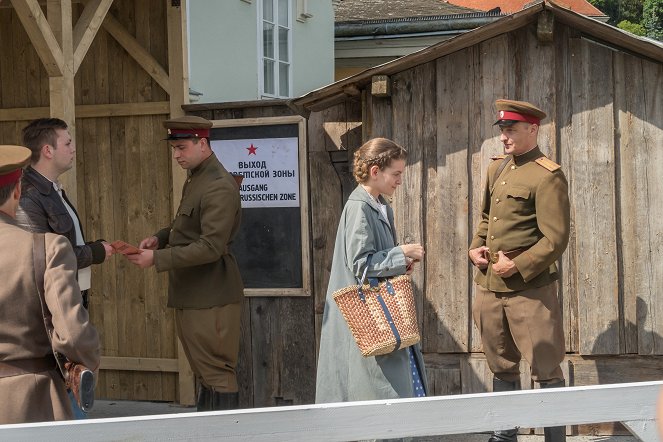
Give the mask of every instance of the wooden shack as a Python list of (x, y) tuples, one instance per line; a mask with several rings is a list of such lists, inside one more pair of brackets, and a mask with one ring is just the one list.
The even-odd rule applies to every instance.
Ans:
[[(77, 166), (70, 188), (78, 191), (77, 204), (88, 238), (123, 239), (134, 243), (169, 222), (183, 179), (163, 139), (161, 121), (184, 111), (227, 124), (257, 123), (304, 115), (309, 224), (305, 225), (310, 288), (295, 296), (264, 292), (247, 298), (243, 314), (243, 336), (240, 361), (241, 404), (246, 407), (311, 403), (314, 399), (316, 353), (337, 224), (345, 199), (354, 186), (350, 172), (352, 152), (368, 137), (389, 136), (410, 151), (405, 181), (393, 199), (401, 242), (424, 242), (428, 257), (414, 274), (428, 376), (434, 395), (470, 393), (490, 390), (491, 378), (470, 313), (474, 293), (473, 274), (465, 253), (478, 220), (485, 169), (492, 156), (502, 151), (493, 123), (495, 98), (525, 99), (539, 105), (550, 115), (541, 127), (541, 150), (561, 164), (570, 182), (573, 236), (563, 258), (559, 298), (564, 312), (567, 350), (564, 368), (571, 386), (660, 379), (663, 365), (663, 301), (657, 293), (663, 286), (663, 269), (656, 260), (663, 245), (663, 85), (663, 46), (574, 13), (547, 1), (416, 53), (363, 72), (293, 100), (188, 105), (180, 83), (186, 84), (181, 10), (171, 1), (91, 1), (72, 4), (70, 28), (76, 29), (81, 18), (98, 29), (73, 77)], [(93, 271), (92, 320), (102, 332), (103, 362), (97, 397), (192, 402), (192, 383), (175, 337), (171, 312), (165, 307), (166, 279), (152, 271), (140, 271), (116, 256)], [(55, 48), (41, 18), (26, 26), (25, 17), (39, 16), (37, 0), (14, 0), (0, 4), (0, 41), (5, 49), (0, 56), (0, 143), (18, 143), (26, 121), (43, 115), (66, 116), (72, 109), (58, 105), (56, 73), (44, 48)], [(94, 21), (87, 5), (108, 9), (104, 19)], [(79, 30), (69, 53), (73, 56), (86, 34)], [(523, 386), (531, 388), (527, 365), (522, 364)], [(581, 431), (606, 432), (612, 428), (600, 426)], [(49, 22), (59, 14), (48, 12)]]
[[(336, 224), (348, 182), (349, 156), (360, 141), (379, 136), (390, 137), (410, 150), (404, 182), (393, 198), (400, 240), (424, 243), (427, 251), (425, 262), (415, 273), (427, 370), (434, 395), (481, 392), (491, 389), (491, 375), (481, 351), (479, 335), (471, 319), (471, 305), (474, 294), (473, 271), (465, 255), (479, 218), (485, 171), (491, 157), (502, 152), (494, 126), (494, 99), (507, 97), (536, 103), (549, 113), (540, 130), (540, 146), (548, 156), (561, 164), (569, 180), (572, 211), (571, 241), (561, 261), (562, 277), (558, 296), (564, 315), (567, 355), (564, 367), (570, 386), (660, 379), (663, 366), (663, 300), (657, 295), (663, 286), (663, 269), (656, 260), (663, 243), (663, 59), (663, 45), (624, 32), (556, 5), (553, 1), (544, 1), (493, 23), (392, 62), (368, 70), (294, 100), (290, 106), (308, 117), (316, 324), (319, 329)], [(528, 367), (522, 363), (522, 385), (532, 388)], [(609, 425), (580, 429), (584, 432), (611, 432)], [(347, 161), (339, 167), (339, 154)]]

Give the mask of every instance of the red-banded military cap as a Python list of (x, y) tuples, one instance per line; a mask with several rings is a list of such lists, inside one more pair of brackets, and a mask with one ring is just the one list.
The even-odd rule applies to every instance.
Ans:
[(209, 138), (210, 134), (210, 128), (213, 126), (212, 122), (204, 118), (196, 116), (186, 116), (168, 120), (163, 123), (164, 127), (169, 131), (166, 140), (172, 140), (196, 138)]
[(540, 121), (547, 116), (545, 112), (528, 102), (519, 101), (504, 99), (499, 99), (495, 101), (495, 106), (498, 112), (498, 119), (493, 125), (508, 126), (512, 125), (518, 122), (528, 122), (528, 123), (540, 125)]
[(0, 187), (13, 184), (20, 180), (23, 168), (29, 163), (31, 155), (31, 150), (23, 146), (7, 145), (0, 145)]

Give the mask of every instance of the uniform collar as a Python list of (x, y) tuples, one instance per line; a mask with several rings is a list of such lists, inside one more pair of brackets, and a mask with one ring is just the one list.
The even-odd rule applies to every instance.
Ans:
[(204, 170), (213, 162), (212, 158), (215, 158), (215, 155), (212, 151), (212, 153), (209, 157), (204, 160), (197, 166), (189, 171), (189, 176), (192, 176)]
[(17, 224), (16, 220), (9, 215), (1, 211), (0, 212), (0, 223), (3, 223), (13, 225), (17, 225)]
[(544, 156), (537, 145), (529, 151), (523, 154), (518, 156), (514, 156), (514, 163), (519, 166), (523, 165), (536, 159)]

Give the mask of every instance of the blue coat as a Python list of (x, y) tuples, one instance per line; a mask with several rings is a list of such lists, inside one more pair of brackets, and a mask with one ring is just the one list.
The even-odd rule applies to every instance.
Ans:
[[(397, 246), (392, 208), (387, 205), (387, 220), (378, 205), (362, 186), (358, 186), (349, 197), (341, 216), (337, 233), (323, 319), (316, 382), (316, 403), (339, 402), (414, 397), (407, 348), (385, 355), (363, 358), (345, 321), (332, 296), (335, 291), (344, 287), (356, 284), (363, 272), (368, 255), (373, 254), (367, 276), (378, 277), (394, 276), (406, 273), (406, 260), (401, 248)], [(423, 371), (424, 364), (419, 345), (412, 347)], [(425, 371), (421, 377), (426, 386)], [(387, 203), (380, 197), (383, 204)]]

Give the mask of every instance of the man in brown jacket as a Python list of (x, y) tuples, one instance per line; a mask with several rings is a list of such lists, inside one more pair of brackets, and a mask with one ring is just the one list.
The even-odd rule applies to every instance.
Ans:
[(96, 329), (89, 323), (87, 311), (82, 307), (81, 294), (76, 279), (76, 257), (69, 242), (65, 237), (49, 233), (45, 237), (46, 268), (44, 276), (46, 306), (51, 314), (54, 329), (52, 347), (45, 329), (40, 300), (36, 287), (33, 263), (33, 235), (16, 225), (15, 216), (21, 192), (20, 180), (23, 166), (29, 162), (30, 150), (19, 146), (0, 146), (0, 269), (0, 356), (0, 424), (34, 422), (72, 419), (73, 415), (63, 380), (57, 370), (52, 348), (69, 358), (95, 370), (99, 365), (99, 341)]
[(209, 142), (210, 121), (199, 117), (189, 116), (166, 121), (164, 125), (168, 130), (168, 139), (173, 150), (173, 157), (183, 169), (188, 171), (177, 213), (170, 226), (141, 241), (142, 253), (127, 256), (129, 260), (143, 268), (154, 265), (158, 272), (169, 271), (169, 295), (168, 306), (174, 308), (177, 332), (190, 365), (200, 384), (197, 405), (198, 411), (233, 409), (238, 407), (238, 388), (235, 370), (239, 351), (240, 323), (243, 295), (243, 284), (237, 263), (230, 250), (230, 246), (240, 226), (241, 212), (239, 189), (234, 178), (222, 165), (212, 151)]
[[(473, 316), (481, 335), (483, 349), (490, 368), (494, 375), (493, 391), (507, 391), (519, 389), (519, 364), (522, 355), (531, 365), (531, 378), (543, 388), (564, 387), (564, 378), (560, 366), (565, 354), (565, 343), (561, 313), (557, 298), (557, 273), (556, 263), (567, 246), (570, 228), (570, 212), (567, 181), (559, 165), (544, 156), (537, 143), (540, 120), (546, 117), (545, 113), (529, 103), (510, 100), (497, 100), (498, 119), (505, 155), (497, 158), (488, 167), (481, 221), (470, 246), (469, 258), (478, 269), (476, 280), (478, 287), (473, 309)], [(516, 429), (494, 431), (489, 442), (517, 441)], [(565, 427), (545, 428), (545, 442), (565, 441)]]

